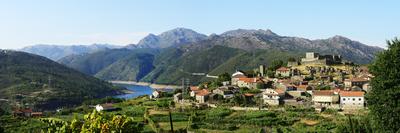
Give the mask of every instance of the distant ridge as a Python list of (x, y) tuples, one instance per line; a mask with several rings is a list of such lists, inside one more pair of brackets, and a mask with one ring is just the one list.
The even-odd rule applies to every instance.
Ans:
[(71, 55), (76, 55), (86, 53), (91, 53), (103, 50), (118, 48), (121, 46), (110, 45), (108, 44), (102, 44), (82, 45), (69, 45), (71, 46), (63, 45), (55, 45), (43, 44), (39, 44), (37, 45), (36, 45), (25, 47), (19, 50), (26, 52), (43, 56), (53, 60), (56, 61), (64, 57)]

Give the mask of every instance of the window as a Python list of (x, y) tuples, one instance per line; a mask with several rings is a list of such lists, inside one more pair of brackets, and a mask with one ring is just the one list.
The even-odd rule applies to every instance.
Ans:
[(355, 98), (353, 98), (353, 101), (355, 101)]
[(343, 98), (343, 102), (344, 101), (347, 99)]
[(359, 102), (360, 101), (363, 99), (359, 98)]

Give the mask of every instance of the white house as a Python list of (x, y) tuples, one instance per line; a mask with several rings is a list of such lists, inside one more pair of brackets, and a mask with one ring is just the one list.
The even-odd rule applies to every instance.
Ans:
[(343, 109), (357, 109), (364, 108), (364, 100), (365, 102), (364, 95), (365, 93), (362, 91), (342, 91), (339, 93), (340, 97), (340, 107)]
[(262, 93), (263, 99), (265, 104), (272, 105), (279, 105), (280, 101), (284, 98), (285, 92), (283, 90), (279, 89), (267, 89)]
[(240, 78), (247, 78), (247, 77), (243, 72), (239, 71), (235, 72), (233, 75), (232, 73), (231, 81), (231, 85), (237, 85), (237, 81), (238, 82)]
[(195, 98), (198, 102), (199, 103), (203, 103), (207, 102), (209, 97), (210, 93), (207, 89), (203, 89), (201, 90), (197, 93)]
[(153, 90), (152, 97), (153, 98), (159, 98), (161, 95), (161, 91), (156, 91), (158, 90), (154, 91)]
[(100, 104), (102, 105), (98, 104), (95, 106), (95, 107), (98, 112), (103, 111), (112, 111), (118, 109), (114, 107), (113, 104), (109, 103), (105, 103), (107, 104)]
[(281, 67), (277, 69), (275, 74), (276, 74), (277, 77), (281, 77), (279, 76), (283, 77), (287, 77), (291, 76), (291, 69), (285, 67)]
[(178, 93), (174, 95), (173, 98), (174, 98), (174, 102), (180, 102), (178, 101), (182, 100), (182, 93)]
[(191, 97), (195, 97), (196, 95), (200, 90), (197, 86), (191, 86), (190, 89), (190, 95)]

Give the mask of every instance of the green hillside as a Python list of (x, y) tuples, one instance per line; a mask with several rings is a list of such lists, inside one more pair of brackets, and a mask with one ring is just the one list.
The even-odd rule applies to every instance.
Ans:
[(213, 46), (202, 49), (190, 50), (186, 52), (182, 53), (183, 50), (172, 50), (172, 53), (169, 49), (164, 51), (156, 57), (163, 59), (156, 60), (155, 65), (156, 63), (156, 68), (148, 75), (142, 79), (142, 81), (168, 84), (173, 83), (179, 83), (183, 77), (190, 78), (193, 82), (197, 82), (205, 76), (194, 76), (190, 73), (207, 73), (211, 71), (231, 58), (243, 52), (242, 50), (220, 46)]
[(73, 105), (82, 102), (83, 100), (111, 95), (119, 93), (119, 89), (114, 87), (110, 84), (98, 79), (91, 77), (59, 64), (44, 57), (39, 56), (22, 52), (0, 50), (0, 99), (6, 99), (21, 104), (35, 105), (40, 108), (56, 108), (60, 106)]
[(154, 69), (153, 62), (154, 58), (154, 54), (142, 53), (133, 53), (121, 59), (105, 68), (96, 74), (95, 73), (95, 77), (102, 78), (100, 79), (115, 80), (134, 81), (138, 81), (141, 79)]
[(271, 50), (257, 50), (259, 51), (250, 52), (246, 52), (231, 58), (208, 73), (211, 75), (218, 75), (224, 73), (224, 72), (233, 73), (237, 70), (249, 70), (257, 68), (261, 65), (265, 65), (268, 66), (272, 61), (277, 60), (287, 61), (289, 57), (301, 57), (303, 53), (298, 52), (298, 53), (295, 52), (291, 53), (279, 51)]

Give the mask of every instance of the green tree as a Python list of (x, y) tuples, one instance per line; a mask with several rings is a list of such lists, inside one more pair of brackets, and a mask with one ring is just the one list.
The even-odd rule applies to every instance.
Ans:
[(226, 81), (230, 81), (231, 80), (231, 76), (227, 73), (222, 73), (224, 74), (218, 75), (218, 81), (222, 82)]
[(400, 42), (397, 38), (388, 42), (388, 49), (380, 53), (376, 57), (376, 59), (369, 67), (370, 72), (375, 76), (371, 81), (372, 90), (367, 94), (367, 101), (372, 115), (376, 125), (380, 128), (380, 130), (391, 132), (396, 132), (400, 131)]
[(264, 83), (257, 83), (256, 86), (257, 89), (264, 89), (265, 85)]
[(60, 119), (54, 118), (44, 118), (40, 119), (40, 120), (48, 125), (47, 128), (42, 129), (42, 132), (46, 132), (50, 133), (57, 132), (82, 132), (80, 133), (97, 132), (107, 133), (116, 132), (139, 132), (143, 129), (141, 123), (140, 125), (137, 121), (136, 123), (132, 117), (128, 117), (124, 115), (107, 115), (102, 113), (95, 110), (93, 110), (93, 112), (86, 115), (85, 115), (83, 120), (78, 119), (76, 118), (74, 119), (70, 122), (64, 121)]
[(287, 61), (291, 62), (295, 62), (297, 60), (293, 57), (291, 57), (287, 59), (289, 60)]
[(273, 71), (274, 71), (279, 68), (283, 66), (284, 64), (285, 63), (281, 60), (274, 60), (274, 62), (273, 60), (268, 68), (268, 70)]

